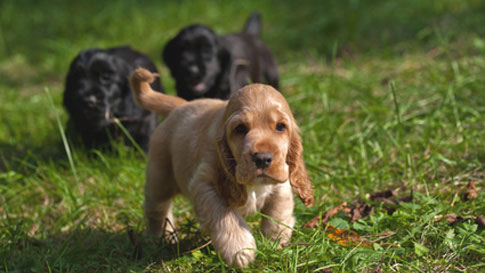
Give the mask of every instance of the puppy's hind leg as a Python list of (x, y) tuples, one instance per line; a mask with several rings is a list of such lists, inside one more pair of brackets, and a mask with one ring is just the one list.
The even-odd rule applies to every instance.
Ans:
[(172, 197), (179, 192), (169, 168), (168, 164), (163, 164), (163, 159), (158, 158), (157, 160), (150, 160), (148, 164), (145, 191), (145, 205), (144, 210), (147, 223), (147, 234), (158, 237), (164, 236), (170, 243), (176, 241), (173, 217), (171, 209), (172, 207)]

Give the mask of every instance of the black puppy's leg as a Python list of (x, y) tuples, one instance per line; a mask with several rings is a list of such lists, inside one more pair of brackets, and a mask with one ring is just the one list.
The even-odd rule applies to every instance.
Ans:
[(279, 90), (279, 75), (277, 70), (276, 65), (271, 65), (264, 70), (264, 76), (268, 84), (275, 88), (275, 89)]

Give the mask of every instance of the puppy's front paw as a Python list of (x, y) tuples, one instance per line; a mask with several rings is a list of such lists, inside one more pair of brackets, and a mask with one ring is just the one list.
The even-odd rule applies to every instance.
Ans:
[(224, 234), (218, 234), (213, 236), (213, 240), (214, 246), (216, 250), (221, 256), (225, 263), (232, 266), (241, 267), (248, 267), (249, 264), (255, 260), (256, 254), (256, 244), (254, 238), (249, 231), (243, 229), (236, 232), (228, 233), (231, 231), (225, 231)]
[(249, 264), (255, 260), (256, 253), (255, 252), (255, 247), (252, 247), (252, 249), (243, 249), (237, 252), (234, 256), (232, 263), (228, 261), (227, 263), (234, 266), (243, 268), (248, 267)]

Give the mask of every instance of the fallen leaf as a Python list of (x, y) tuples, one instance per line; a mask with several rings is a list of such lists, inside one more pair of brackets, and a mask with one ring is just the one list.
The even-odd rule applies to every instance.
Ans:
[(398, 203), (398, 202), (392, 199), (381, 197), (377, 197), (371, 200), (374, 200), (372, 201), (380, 202), (393, 205), (397, 205)]
[(372, 206), (368, 205), (362, 201), (358, 201), (356, 205), (350, 210), (351, 222), (353, 222), (365, 217), (369, 216), (370, 214), (374, 212), (374, 208)]
[(461, 223), (467, 220), (473, 220), (475, 224), (477, 224), (479, 229), (484, 229), (485, 227), (485, 217), (481, 216), (474, 217), (472, 216), (465, 217), (459, 216), (455, 214), (449, 214), (445, 216), (441, 216), (437, 218), (436, 217), (436, 221), (439, 221), (443, 219), (443, 218), (451, 224), (449, 225), (454, 225), (460, 223)]
[(38, 224), (36, 223), (34, 223), (32, 227), (30, 229), (28, 233), (29, 236), (32, 237), (34, 236), (38, 228)]
[[(321, 217), (321, 223), (323, 224), (325, 223), (332, 217), (345, 207), (347, 206), (347, 202), (345, 201), (336, 207), (330, 210), (323, 213)], [(313, 228), (317, 227), (320, 219), (320, 215), (319, 217), (318, 215), (306, 223), (303, 227), (306, 228)]]
[(458, 216), (455, 214), (449, 214), (444, 217), (446, 220), (447, 221), (452, 225), (462, 222), (466, 219), (462, 218), (464, 217)]
[(328, 212), (328, 218), (332, 217), (345, 207), (347, 206), (347, 202), (345, 201), (336, 207), (332, 209)]
[(398, 204), (399, 203), (395, 200), (383, 197), (377, 197), (373, 199), (373, 201), (378, 202), (384, 203), (383, 208), (387, 211), (389, 215), (392, 215), (395, 211)]
[(375, 198), (387, 198), (396, 196), (396, 195), (395, 191), (389, 190), (390, 189), (383, 191), (374, 193), (372, 194), (371, 195), (370, 199), (373, 200), (375, 200)]
[(467, 189), (462, 199), (464, 200), (462, 201), (468, 201), (477, 197), (477, 191), (476, 187), (475, 182), (471, 181), (469, 181), (467, 185)]
[[(359, 200), (354, 201), (354, 205), (348, 208), (347, 202), (343, 202), (338, 206), (328, 211), (316, 216), (306, 223), (303, 227), (308, 228), (313, 228), (317, 227), (320, 222), (324, 224), (332, 217), (340, 211), (342, 211), (351, 218), (351, 222), (354, 222), (360, 219), (364, 218), (368, 216), (374, 212), (374, 206), (365, 203), (365, 201)], [(398, 200), (396, 198), (397, 195), (395, 191), (389, 189), (384, 191), (373, 193), (370, 196), (370, 200), (377, 202), (384, 203), (384, 207), (390, 215), (397, 209), (400, 202), (411, 202), (413, 199), (413, 191), (411, 191), (410, 195), (402, 198)]]
[(372, 194), (370, 198), (372, 201), (379, 202), (386, 204), (388, 204), (383, 206), (387, 211), (389, 215), (392, 215), (398, 208), (399, 203), (402, 202), (411, 202), (413, 199), (413, 192), (412, 190), (409, 196), (407, 196), (403, 197), (398, 200), (395, 199), (396, 195), (397, 197), (396, 191), (388, 190), (380, 192), (379, 192)]
[(373, 243), (364, 239), (360, 238), (360, 236), (354, 231), (345, 229), (341, 229), (337, 228), (334, 226), (329, 224), (327, 227), (326, 232), (327, 236), (330, 240), (334, 241), (340, 245), (345, 246), (357, 245), (362, 247), (373, 248)]
[(306, 223), (305, 223), (303, 227), (306, 228), (314, 228), (318, 226), (318, 223), (320, 219), (320, 216), (318, 215), (316, 216)]

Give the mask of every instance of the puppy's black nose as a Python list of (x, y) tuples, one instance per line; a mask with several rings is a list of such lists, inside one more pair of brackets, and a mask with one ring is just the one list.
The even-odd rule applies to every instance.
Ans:
[(198, 75), (200, 71), (199, 67), (195, 65), (191, 65), (189, 68), (190, 73), (193, 75)]
[(265, 169), (269, 167), (270, 166), (273, 159), (273, 155), (269, 152), (264, 152), (266, 153), (254, 153), (252, 156), (252, 158), (257, 168), (261, 169)]

